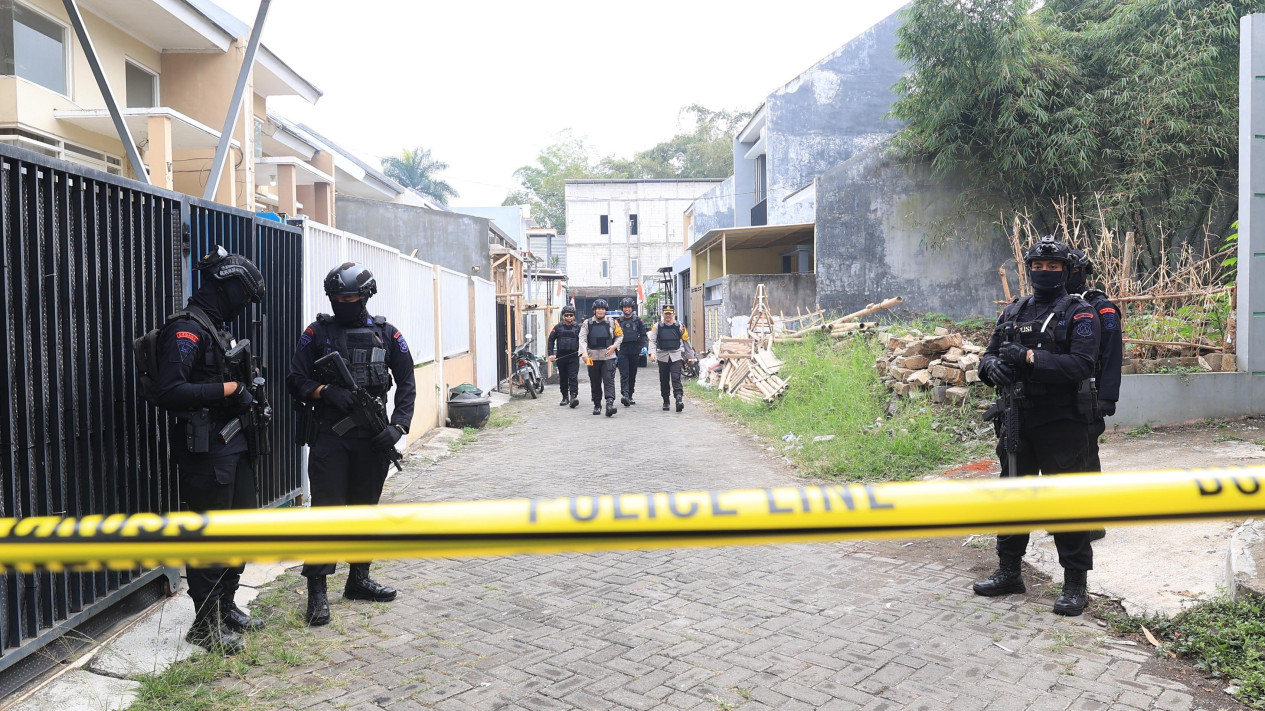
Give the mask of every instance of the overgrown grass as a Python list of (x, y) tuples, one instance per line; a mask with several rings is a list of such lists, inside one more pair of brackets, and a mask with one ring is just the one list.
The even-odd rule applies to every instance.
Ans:
[(462, 427), (462, 434), (455, 439), (449, 442), (449, 452), (455, 452), (477, 440), (478, 429), (471, 427)]
[[(264, 588), (252, 606), (252, 614), (264, 620), (266, 625), (262, 631), (245, 635), (245, 650), (233, 656), (202, 652), (173, 664), (161, 673), (140, 677), (141, 687), (129, 711), (250, 711), (275, 708), (282, 705), (282, 700), (292, 695), (293, 690), (265, 681), (283, 675), (288, 668), (306, 665), (326, 658), (332, 642), (318, 638), (306, 627), (302, 615), (306, 599), (293, 591), (304, 586), (303, 578), (287, 572)], [(260, 681), (252, 685), (247, 679), (248, 675)], [(304, 692), (312, 692), (315, 688), (305, 685)]]
[(500, 428), (509, 426), (518, 422), (520, 418), (518, 413), (505, 406), (502, 406), (492, 410), (489, 418), (485, 426), (487, 428)]
[(1170, 651), (1193, 662), (1197, 668), (1228, 686), (1237, 686), (1236, 699), (1254, 708), (1265, 709), (1265, 598), (1249, 595), (1235, 602), (1223, 598), (1199, 603), (1172, 618), (1154, 616), (1145, 618), (1116, 616), (1108, 620), (1114, 630), (1120, 633), (1138, 632), (1145, 625), (1162, 644), (1162, 651)]
[[(776, 354), (784, 363), (780, 377), (790, 377), (790, 388), (773, 407), (719, 396), (714, 390), (698, 389), (722, 408), (771, 440), (771, 444), (795, 463), (805, 474), (850, 480), (903, 480), (930, 473), (950, 464), (989, 454), (993, 437), (991, 426), (981, 420), (973, 403), (932, 406), (928, 398), (901, 402), (892, 418), (884, 417), (891, 394), (881, 386), (875, 372), (875, 361), (882, 349), (873, 339), (852, 339), (836, 342), (820, 337), (800, 343), (777, 346)], [(814, 442), (813, 437), (834, 435), (833, 440)], [(789, 443), (780, 439), (791, 433), (799, 439)]]

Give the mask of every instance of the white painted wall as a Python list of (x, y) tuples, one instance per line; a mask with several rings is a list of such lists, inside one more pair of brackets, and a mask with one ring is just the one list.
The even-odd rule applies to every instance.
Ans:
[[(567, 264), (568, 287), (627, 287), (646, 282), (648, 294), (660, 267), (669, 266), (685, 249), (683, 214), (694, 200), (716, 186), (721, 181), (568, 181), (565, 187)], [(609, 215), (611, 234), (603, 235), (600, 231), (600, 215)], [(630, 217), (633, 213), (638, 216), (638, 235), (630, 235)], [(601, 277), (601, 259), (610, 260), (607, 278)], [(630, 274), (631, 260), (638, 258), (639, 278)]]

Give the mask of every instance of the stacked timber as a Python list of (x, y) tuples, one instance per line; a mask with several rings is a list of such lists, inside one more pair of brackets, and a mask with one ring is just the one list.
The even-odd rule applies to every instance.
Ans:
[(721, 363), (719, 372), (712, 375), (714, 385), (727, 394), (745, 401), (771, 403), (784, 394), (788, 387), (788, 379), (782, 379), (779, 375), (782, 363), (767, 345), (768, 339), (759, 340), (731, 338), (722, 338), (715, 344), (714, 353)]
[(971, 343), (958, 334), (952, 334), (941, 328), (935, 335), (922, 337), (900, 337), (885, 333), (880, 336), (886, 340), (886, 354), (877, 359), (876, 368), (884, 383), (898, 396), (919, 397), (929, 393), (934, 401), (962, 402), (970, 397), (970, 387), (979, 381), (978, 370), (983, 348)]

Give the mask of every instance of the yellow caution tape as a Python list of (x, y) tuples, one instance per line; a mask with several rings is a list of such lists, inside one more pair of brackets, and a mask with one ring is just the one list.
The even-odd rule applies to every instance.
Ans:
[(232, 564), (248, 561), (299, 560), (321, 562), (369, 559), (486, 556), (526, 553), (963, 535), (970, 533), (1016, 533), (1036, 529), (1066, 531), (1151, 522), (1214, 518), (1247, 518), (1265, 514), (1265, 467), (1066, 476), (995, 480), (954, 480), (874, 484), (828, 484), (749, 490), (675, 492), (467, 502), (190, 513), (0, 519), (0, 566), (19, 570), (125, 568), (138, 566)]

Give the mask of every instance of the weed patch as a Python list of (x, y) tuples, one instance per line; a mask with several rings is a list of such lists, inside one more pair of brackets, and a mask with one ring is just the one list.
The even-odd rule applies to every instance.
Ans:
[(506, 407), (503, 406), (492, 410), (489, 418), (485, 426), (487, 428), (500, 428), (507, 427), (518, 422), (520, 418), (518, 413)]
[(697, 391), (768, 439), (776, 451), (790, 458), (805, 474), (850, 480), (899, 480), (913, 478), (952, 464), (986, 455), (992, 446), (992, 428), (981, 420), (973, 402), (932, 406), (928, 400), (902, 401), (891, 418), (883, 413), (891, 397), (875, 376), (874, 363), (882, 349), (873, 339), (852, 339), (836, 343), (820, 336), (803, 342), (778, 346), (775, 353), (783, 362), (781, 377), (790, 377), (792, 387), (774, 405), (752, 404), (701, 388)]

